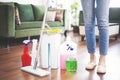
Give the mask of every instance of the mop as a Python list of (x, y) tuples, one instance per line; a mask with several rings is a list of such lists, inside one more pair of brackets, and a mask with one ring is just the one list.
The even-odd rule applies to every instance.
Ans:
[[(37, 53), (33, 63), (33, 66), (29, 66), (21, 67), (21, 71), (22, 70), (26, 72), (30, 73), (34, 75), (41, 76), (46, 76), (50, 74), (50, 72), (46, 70), (41, 69), (37, 67), (38, 61), (38, 56), (40, 56), (40, 52), (39, 54), (40, 50), (41, 45), (40, 47), (42, 37), (43, 31), (40, 31), (40, 35), (38, 45)], [(46, 29), (45, 28), (45, 22), (46, 16), (48, 9), (48, 2), (50, 1), (47, 0), (47, 3), (44, 16), (42, 24), (42, 30)], [(50, 48), (50, 45), (47, 46)], [(48, 52), (48, 54), (49, 54), (49, 53)]]

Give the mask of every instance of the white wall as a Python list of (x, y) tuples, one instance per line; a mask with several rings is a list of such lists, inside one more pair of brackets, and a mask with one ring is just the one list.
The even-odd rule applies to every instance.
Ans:
[(120, 7), (120, 0), (110, 0), (110, 7)]
[[(0, 2), (15, 2), (27, 4), (45, 4), (46, 2), (46, 0), (0, 0)], [(80, 3), (80, 8), (81, 10), (81, 5), (80, 1), (82, 0), (57, 0), (58, 3), (63, 3), (65, 7), (67, 7), (74, 1), (76, 1)], [(110, 0), (110, 7), (120, 7), (120, 0)]]
[(16, 2), (26, 4), (42, 4), (43, 2), (43, 0), (0, 0), (0, 2)]

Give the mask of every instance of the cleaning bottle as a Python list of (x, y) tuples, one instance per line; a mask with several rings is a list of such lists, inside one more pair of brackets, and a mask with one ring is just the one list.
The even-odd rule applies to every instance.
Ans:
[(69, 61), (66, 59), (70, 58), (68, 59), (75, 58), (76, 58), (77, 46), (77, 44), (73, 41), (72, 40), (70, 36), (66, 36), (68, 35), (65, 33), (66, 41), (61, 44), (60, 49), (60, 67), (62, 70), (66, 70), (66, 60), (67, 62)]
[(28, 48), (29, 44), (31, 41), (29, 40), (25, 40), (23, 41), (24, 45), (24, 49), (23, 53), (21, 57), (22, 61), (22, 67), (26, 66), (30, 66), (31, 64), (31, 59), (32, 59), (30, 55), (29, 54)]

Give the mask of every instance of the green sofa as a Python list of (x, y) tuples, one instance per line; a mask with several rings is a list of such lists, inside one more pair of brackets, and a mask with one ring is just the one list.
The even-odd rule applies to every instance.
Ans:
[[(120, 24), (120, 7), (111, 7), (109, 10), (109, 23), (116, 23)], [(81, 10), (79, 13), (79, 25), (83, 25), (84, 23), (83, 15), (83, 11)]]
[[(41, 27), (43, 19), (43, 18), (45, 11), (45, 6), (41, 5), (25, 4), (16, 3), (12, 2), (0, 2), (0, 38), (6, 38), (7, 42), (9, 39), (10, 38), (20, 38), (30, 36), (35, 36), (39, 35), (39, 34)], [(66, 15), (67, 11), (65, 10), (63, 10), (63, 13), (62, 17), (63, 17), (61, 21), (57, 20), (51, 21), (46, 21), (46, 25), (47, 23), (52, 29), (56, 29), (55, 28), (64, 30), (67, 29), (68, 25), (67, 27), (67, 13)], [(16, 7), (18, 8), (20, 23), (19, 25), (16, 21), (15, 11), (15, 7)], [(52, 11), (51, 9), (50, 11)], [(56, 9), (55, 11), (57, 11)]]
[[(110, 37), (115, 37), (116, 40), (118, 36), (120, 36), (120, 8), (119, 7), (115, 7), (115, 8), (110, 8), (110, 10), (109, 10), (109, 35)], [(79, 14), (79, 34), (80, 34), (82, 42), (84, 40), (84, 37), (85, 37), (85, 28), (84, 27), (83, 11), (81, 10)], [(97, 37), (98, 37), (98, 30), (97, 27), (95, 27), (95, 32)], [(96, 25), (96, 26), (98, 26)]]

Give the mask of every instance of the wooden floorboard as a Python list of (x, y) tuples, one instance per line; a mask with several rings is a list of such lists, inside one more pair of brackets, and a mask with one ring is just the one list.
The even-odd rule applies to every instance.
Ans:
[[(85, 67), (89, 60), (89, 53), (88, 55), (85, 41), (81, 41), (80, 39), (80, 35), (76, 33), (71, 33), (70, 36), (71, 36), (73, 41), (78, 45), (77, 58), (77, 71), (75, 72), (67, 72), (63, 70), (57, 69), (52, 69), (51, 71), (51, 75), (43, 77), (36, 76), (25, 72), (20, 70), (21, 64), (21, 56), (23, 52), (23, 43), (21, 42), (17, 43), (13, 45), (8, 48), (0, 47), (0, 80), (120, 80), (120, 38), (116, 39), (118, 40), (111, 39), (108, 51), (107, 59), (106, 63), (107, 69), (107, 73), (105, 74), (98, 74), (96, 73), (97, 65), (96, 68), (93, 70), (89, 70), (91, 71), (86, 70)], [(97, 61), (98, 63), (99, 53), (98, 43), (97, 41), (96, 52)], [(63, 40), (64, 42), (64, 39)], [(31, 47), (30, 48), (31, 50)]]

